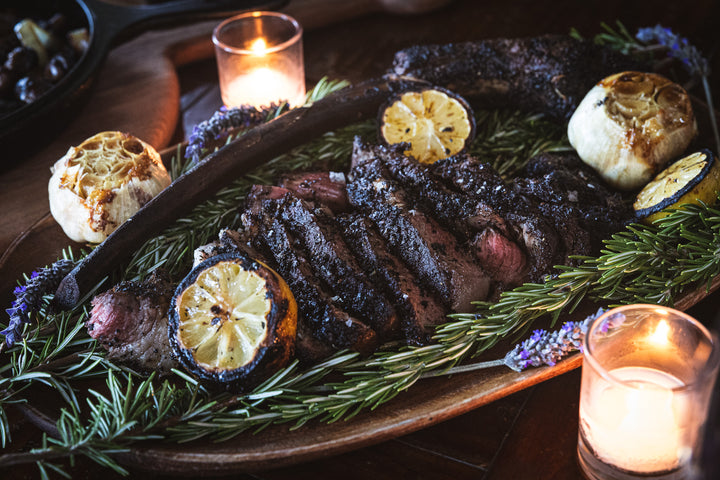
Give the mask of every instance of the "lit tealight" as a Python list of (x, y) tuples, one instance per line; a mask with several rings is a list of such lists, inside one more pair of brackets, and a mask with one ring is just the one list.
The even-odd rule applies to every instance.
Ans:
[(223, 22), (214, 30), (213, 39), (216, 49), (221, 95), (226, 107), (252, 106), (259, 109), (275, 103), (286, 101), (293, 107), (304, 105), (305, 96), (305, 84), (302, 45), (302, 29), (296, 21), (287, 15), (275, 12), (253, 12), (234, 17)]

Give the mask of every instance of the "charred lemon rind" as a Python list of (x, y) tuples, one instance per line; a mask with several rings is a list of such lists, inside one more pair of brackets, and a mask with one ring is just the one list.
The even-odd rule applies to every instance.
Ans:
[[(183, 367), (198, 379), (218, 385), (230, 390), (242, 390), (270, 376), (289, 363), (294, 354), (297, 324), (297, 306), (288, 285), (275, 271), (263, 263), (238, 253), (216, 255), (198, 264), (178, 286), (170, 306), (168, 331), (170, 343), (176, 356)], [(205, 358), (199, 358), (197, 342), (192, 343), (192, 337), (187, 335), (187, 329), (190, 324), (185, 309), (189, 308), (188, 292), (197, 287), (197, 283), (203, 281), (203, 275), (212, 270), (227, 270), (237, 269), (262, 284), (262, 296), (267, 305), (264, 315), (264, 329), (258, 342), (253, 345), (253, 354), (245, 361), (235, 364), (213, 364)], [(230, 328), (235, 319), (226, 317), (214, 324), (211, 319), (206, 325), (208, 336), (221, 335), (220, 328)], [(210, 313), (223, 317), (223, 312), (217, 311)], [(225, 279), (227, 285), (232, 283), (233, 279)], [(216, 291), (216, 296), (223, 297), (223, 293)], [(206, 290), (213, 290), (206, 285), (201, 286)], [(220, 290), (225, 287), (216, 284), (215, 286)], [(213, 292), (207, 292), (207, 297), (213, 296)], [(225, 304), (221, 309), (229, 310)], [(221, 337), (211, 340), (222, 341)]]
[[(646, 224), (650, 224), (669, 215), (671, 210), (681, 208), (686, 204), (698, 204), (702, 203), (708, 205), (715, 203), (720, 185), (720, 163), (711, 150), (704, 149), (682, 157), (660, 173), (639, 192), (633, 205), (637, 218)], [(692, 175), (691, 178), (683, 179), (678, 178), (679, 175)]]
[(387, 145), (406, 144), (405, 154), (413, 157), (420, 162), (428, 164), (464, 151), (475, 136), (475, 119), (472, 109), (466, 100), (452, 91), (439, 87), (429, 86), (424, 88), (405, 90), (391, 97), (380, 109), (378, 115), (378, 135), (381, 142)]

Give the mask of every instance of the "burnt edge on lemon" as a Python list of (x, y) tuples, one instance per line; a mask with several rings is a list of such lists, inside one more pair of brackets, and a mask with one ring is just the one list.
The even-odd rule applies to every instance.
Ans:
[[(685, 204), (702, 202), (708, 204), (714, 203), (717, 198), (717, 186), (720, 182), (720, 162), (710, 149), (702, 149), (684, 156), (671, 164), (650, 181), (637, 195), (633, 206), (637, 218), (646, 223), (650, 223), (667, 215), (660, 213), (668, 207), (680, 207)], [(705, 162), (704, 166), (695, 174), (691, 180), (677, 190), (652, 205), (645, 206), (644, 197), (648, 189), (659, 182), (663, 182), (676, 170), (680, 163), (685, 161), (694, 156), (701, 156), (696, 162)], [(710, 191), (711, 187), (710, 183), (714, 183), (716, 188)], [(706, 187), (707, 191), (699, 189), (701, 185)]]
[[(384, 145), (394, 145), (403, 144), (407, 145), (405, 155), (411, 156), (420, 162), (429, 164), (441, 159), (463, 152), (475, 137), (476, 127), (473, 109), (465, 99), (456, 93), (441, 87), (428, 85), (427, 87), (406, 89), (390, 97), (379, 109), (377, 118), (378, 128), (378, 138)], [(462, 138), (462, 144), (458, 147), (459, 143), (453, 143), (452, 148), (441, 142), (443, 154), (439, 156), (433, 155), (431, 150), (426, 150), (423, 156), (413, 155), (412, 151), (417, 151), (417, 147), (413, 145), (412, 132), (408, 126), (403, 127), (395, 126), (399, 132), (391, 136), (385, 131), (388, 124), (387, 118), (391, 109), (399, 103), (405, 103), (402, 99), (409, 95), (423, 95), (429, 92), (447, 96), (449, 106), (456, 102), (459, 108), (456, 110), (464, 112), (464, 118), (459, 118), (460, 122), (467, 122), (467, 134), (459, 135), (455, 138)], [(437, 133), (455, 133), (454, 127), (450, 125), (432, 130)], [(434, 126), (444, 123), (439, 119), (431, 119), (426, 116), (422, 119), (433, 121)]]
[[(216, 384), (230, 390), (245, 390), (270, 376), (288, 364), (294, 355), (295, 349), (297, 322), (297, 305), (293, 295), (285, 281), (273, 270), (263, 263), (239, 253), (231, 253), (214, 256), (197, 265), (183, 280), (176, 289), (170, 305), (168, 317), (168, 333), (171, 346), (181, 365), (196, 378)], [(182, 300), (184, 292), (193, 285), (204, 272), (224, 262), (234, 262), (243, 270), (261, 278), (265, 284), (265, 298), (269, 303), (269, 309), (265, 312), (264, 323), (264, 336), (254, 350), (254, 354), (250, 360), (233, 368), (214, 368), (206, 364), (202, 365), (195, 356), (198, 347), (184, 345), (181, 333), (184, 328), (179, 304)], [(224, 318), (219, 314), (207, 325), (208, 329), (215, 328), (217, 333), (226, 322), (234, 319)]]

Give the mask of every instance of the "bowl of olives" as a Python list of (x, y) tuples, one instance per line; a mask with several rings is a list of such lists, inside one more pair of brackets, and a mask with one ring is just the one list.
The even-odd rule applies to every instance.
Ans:
[(187, 21), (227, 16), (238, 11), (260, 8), (276, 8), (284, 4), (285, 0), (177, 0), (145, 5), (123, 5), (96, 0), (3, 0), (0, 6), (0, 149), (4, 154), (0, 159), (0, 170), (20, 161), (33, 149), (41, 146), (59, 132), (86, 96), (94, 76), (111, 48), (150, 27), (167, 26)]

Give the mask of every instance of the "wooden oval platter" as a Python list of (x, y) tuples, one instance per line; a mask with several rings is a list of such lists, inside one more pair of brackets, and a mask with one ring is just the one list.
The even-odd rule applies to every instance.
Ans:
[[(207, 439), (183, 444), (154, 442), (142, 444), (126, 453), (119, 454), (119, 460), (123, 463), (137, 468), (181, 475), (192, 475), (202, 473), (228, 474), (274, 468), (337, 454), (380, 442), (428, 427), (579, 367), (582, 363), (582, 355), (576, 354), (554, 366), (529, 369), (520, 373), (501, 367), (421, 380), (391, 401), (372, 411), (365, 411), (350, 420), (328, 424), (312, 422), (296, 430), (290, 430), (291, 425), (279, 425), (268, 428), (257, 434), (246, 432), (228, 441), (217, 443)], [(50, 215), (46, 215), (15, 240), (0, 261), (0, 273), (10, 266), (23, 266), (28, 270), (37, 266), (38, 252), (56, 256), (57, 252), (46, 240), (57, 235), (60, 228)], [(47, 398), (34, 405), (23, 407), (31, 421), (46, 431), (54, 433), (56, 416)], [(688, 309), (720, 287), (720, 277), (716, 277), (710, 286), (687, 293), (675, 301), (675, 307), (682, 310)], [(560, 321), (579, 320), (596, 309), (594, 305), (587, 305), (572, 314), (562, 316)], [(484, 355), (480, 360), (490, 360), (502, 357), (510, 344), (504, 343)], [(178, 152), (177, 146), (161, 152), (165, 162)]]

